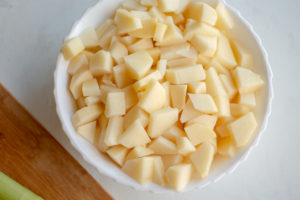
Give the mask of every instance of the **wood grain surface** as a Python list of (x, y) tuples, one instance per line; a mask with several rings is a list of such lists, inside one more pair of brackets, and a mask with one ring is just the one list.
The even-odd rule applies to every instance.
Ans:
[(37, 121), (4, 89), (0, 82), (0, 170), (40, 196), (47, 200), (111, 200), (112, 198), (77, 162)]

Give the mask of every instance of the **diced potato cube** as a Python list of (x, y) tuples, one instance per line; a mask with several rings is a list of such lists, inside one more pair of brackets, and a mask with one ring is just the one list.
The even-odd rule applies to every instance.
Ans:
[(107, 50), (109, 47), (111, 43), (113, 37), (116, 35), (117, 31), (117, 27), (114, 25), (111, 26), (111, 28), (110, 26), (106, 32), (105, 31), (102, 37), (99, 37), (99, 42), (101, 48), (102, 46), (102, 48)]
[(116, 13), (116, 15), (115, 19), (118, 29), (118, 33), (121, 34), (127, 33), (133, 31), (140, 29), (143, 27), (141, 19), (140, 19), (131, 13), (124, 9), (118, 9)]
[(138, 98), (134, 88), (133, 89), (133, 85), (131, 85), (127, 86), (127, 87), (123, 89), (123, 91), (125, 95), (125, 104), (126, 110), (127, 110), (133, 106), (133, 105), (137, 104), (138, 100)]
[(163, 87), (165, 91), (166, 99), (164, 106), (171, 106), (171, 99), (170, 97), (169, 84), (170, 86), (169, 82), (165, 82), (161, 84)]
[(158, 42), (155, 43), (156, 46), (165, 46), (177, 44), (184, 42), (183, 36), (181, 31), (177, 26), (173, 25), (168, 25), (168, 27), (164, 35), (164, 37), (162, 41)]
[(207, 127), (211, 129), (212, 130), (214, 130), (214, 128), (216, 124), (218, 118), (217, 116), (209, 115), (201, 115), (197, 117), (189, 121), (188, 121), (186, 125), (188, 126), (194, 123), (197, 123)]
[(218, 39), (218, 37), (216, 36), (210, 36), (198, 35), (199, 34), (195, 35), (194, 36), (191, 40), (192, 45), (204, 56), (213, 57), (217, 49)]
[(96, 31), (98, 38), (102, 38), (105, 33), (112, 28), (113, 24), (113, 20), (111, 19), (106, 19), (100, 26), (96, 28)]
[(202, 114), (201, 112), (195, 109), (190, 99), (189, 99), (185, 105), (184, 107), (180, 118), (180, 122), (183, 123), (184, 123)]
[(192, 143), (193, 145), (197, 145), (204, 142), (207, 142), (209, 139), (217, 137), (216, 136), (216, 134), (209, 128), (201, 124), (195, 123), (192, 124), (187, 126), (186, 125), (184, 129), (188, 137)]
[(246, 94), (238, 95), (238, 102), (239, 104), (248, 106), (252, 108), (256, 106), (256, 102), (255, 93), (250, 93)]
[(100, 96), (101, 92), (100, 94), (100, 89), (98, 83), (96, 79), (92, 79), (85, 81), (82, 85), (82, 90), (83, 96)]
[(161, 47), (161, 58), (169, 60), (179, 58), (183, 57), (178, 53), (182, 52), (191, 50), (190, 49), (190, 44), (185, 42), (180, 44), (175, 44), (163, 47)]
[(114, 116), (116, 117), (111, 117), (108, 122), (107, 128), (106, 129), (104, 141), (107, 146), (111, 146), (118, 145), (119, 143), (119, 138), (123, 131), (124, 123), (124, 118), (119, 116)]
[(180, 137), (176, 139), (176, 145), (179, 153), (185, 156), (195, 151), (196, 150), (194, 146), (191, 142), (187, 137)]
[(123, 171), (128, 175), (134, 179), (141, 184), (146, 184), (152, 182), (153, 174), (153, 169), (154, 161), (152, 157), (143, 157), (141, 158), (134, 159), (130, 160), (127, 160), (122, 168)]
[(253, 67), (253, 56), (240, 44), (236, 41), (232, 41), (231, 44), (232, 49), (238, 64), (240, 66), (244, 67), (249, 68)]
[(103, 50), (99, 50), (91, 59), (90, 66), (90, 70), (93, 75), (96, 76), (102, 75), (105, 74), (110, 74), (112, 71), (113, 64), (113, 60), (111, 56), (110, 52)]
[(108, 93), (106, 98), (105, 113), (106, 117), (108, 117), (124, 115), (126, 110), (125, 96), (124, 92), (112, 92)]
[(155, 153), (155, 154), (162, 155), (176, 154), (177, 153), (177, 149), (175, 144), (169, 140), (161, 136), (160, 136), (154, 140), (149, 144), (148, 148), (152, 149)]
[(89, 61), (88, 60), (86, 56), (87, 55), (81, 54), (78, 55), (71, 60), (69, 65), (68, 68), (68, 72), (70, 75), (74, 75), (75, 73), (79, 71), (88, 70)]
[(125, 56), (124, 59), (128, 70), (132, 77), (137, 80), (145, 76), (150, 69), (153, 63), (153, 59), (152, 58), (148, 53), (144, 51), (139, 51), (141, 52), (137, 52), (128, 56)]
[(216, 104), (218, 108), (218, 116), (221, 117), (227, 117), (231, 115), (230, 110), (230, 101), (227, 95), (225, 96), (215, 96), (213, 97)]
[(191, 18), (195, 20), (200, 22), (204, 22), (213, 26), (215, 26), (217, 19), (218, 16), (216, 10), (207, 4), (206, 3), (198, 2), (194, 2), (190, 3), (187, 9), (186, 17)]
[(245, 94), (254, 92), (261, 88), (263, 86), (264, 82), (259, 75), (253, 72), (249, 69), (241, 67), (238, 67), (232, 72), (233, 78), (236, 84), (240, 94)]
[(152, 58), (153, 60), (153, 64), (157, 64), (157, 62), (160, 58), (161, 51), (159, 47), (153, 47), (155, 48), (150, 48), (146, 50)]
[(219, 111), (212, 97), (208, 94), (189, 94), (189, 98), (190, 98), (193, 105), (195, 109), (203, 113), (209, 114), (213, 114)]
[(218, 36), (220, 35), (220, 31), (214, 27), (209, 25), (210, 24), (203, 23), (199, 23), (196, 21), (192, 19), (188, 19), (186, 24), (186, 28), (184, 31), (184, 37), (186, 40), (190, 40), (194, 37), (193, 36), (197, 34), (211, 36)]
[(178, 58), (170, 60), (169, 60), (167, 65), (168, 65), (169, 68), (181, 67), (185, 66), (189, 66), (196, 65), (196, 58)]
[(129, 10), (133, 10), (146, 11), (147, 9), (147, 7), (143, 6), (140, 4), (139, 3), (137, 0), (124, 0), (121, 5), (123, 5), (121, 6)]
[(160, 59), (157, 63), (156, 69), (158, 70), (156, 71), (159, 71), (161, 75), (160, 79), (163, 79), (166, 73), (167, 65), (167, 60), (165, 59)]
[(164, 185), (165, 185), (166, 180), (165, 182), (164, 166), (162, 159), (160, 156), (155, 156), (151, 157), (154, 159), (154, 164), (153, 168), (154, 166), (153, 178), (153, 182), (163, 186)]
[(106, 151), (106, 152), (110, 157), (111, 158), (120, 166), (122, 166), (125, 160), (126, 156), (128, 152), (128, 149), (120, 145), (112, 147), (111, 148)]
[(165, 34), (168, 27), (166, 24), (161, 23), (157, 23), (155, 29), (153, 40), (159, 42), (163, 41), (164, 37)]
[(249, 106), (240, 104), (236, 104), (232, 103), (230, 104), (231, 114), (231, 115), (235, 117), (239, 117), (243, 115), (248, 113), (251, 110)]
[(113, 68), (113, 73), (114, 79), (116, 83), (119, 88), (123, 88), (133, 83), (134, 81), (131, 77), (127, 71), (126, 66), (122, 64), (114, 67)]
[(144, 38), (146, 39), (141, 39), (137, 41), (129, 46), (128, 47), (129, 52), (132, 53), (141, 51), (145, 51), (153, 48), (154, 47), (153, 44), (152, 40), (148, 38)]
[(147, 112), (150, 113), (160, 109), (161, 108), (165, 105), (166, 99), (166, 91), (158, 81), (151, 80), (147, 87), (146, 88), (145, 92), (141, 97), (139, 101), (138, 105)]
[(202, 93), (206, 93), (206, 83), (204, 82), (198, 81), (196, 82), (191, 82), (187, 84), (188, 88), (188, 92), (191, 93), (198, 94)]
[(257, 126), (257, 123), (254, 114), (251, 112), (241, 117), (233, 122), (229, 124), (228, 123), (228, 128), (237, 146), (238, 147), (245, 146), (249, 141), (254, 133)]
[(215, 68), (210, 67), (210, 68), (206, 70), (206, 83), (207, 93), (208, 93), (213, 96), (227, 96), (227, 93), (215, 69)]
[(124, 36), (119, 38), (121, 42), (128, 46), (132, 44), (137, 41), (137, 38), (130, 36)]
[(225, 138), (224, 138), (218, 141), (217, 148), (217, 153), (223, 156), (229, 157), (233, 157), (234, 153), (235, 155), (236, 149), (235, 144), (231, 137), (227, 137)]
[(161, 155), (162, 160), (164, 165), (164, 168), (167, 169), (172, 166), (182, 163), (183, 159), (183, 156), (179, 154), (175, 154), (173, 155)]
[(173, 126), (166, 131), (164, 132), (162, 136), (174, 142), (176, 142), (176, 138), (183, 137), (185, 136), (185, 132), (180, 128), (176, 125)]
[(95, 28), (91, 27), (90, 27), (86, 29), (80, 34), (80, 38), (86, 49), (87, 48), (91, 48), (99, 45), (99, 42), (97, 34)]
[(151, 113), (150, 115), (148, 129), (148, 133), (151, 138), (155, 138), (161, 135), (175, 124), (178, 119), (178, 110), (175, 108), (166, 107), (164, 108)]
[(95, 105), (88, 106), (80, 109), (75, 112), (72, 117), (72, 122), (75, 128), (80, 126), (96, 120), (101, 114), (103, 111), (101, 107), (101, 106), (95, 104)]
[(92, 79), (93, 77), (89, 70), (85, 70), (87, 71), (81, 72), (80, 71), (75, 74), (74, 75), (71, 80), (70, 83), (70, 90), (75, 100), (82, 96), (82, 84), (86, 81)]
[(101, 97), (100, 95), (101, 101), (102, 103), (106, 104), (107, 96), (108, 93), (115, 92), (122, 92), (122, 90), (113, 86), (104, 85), (100, 85)]
[(225, 35), (221, 34), (219, 37), (218, 46), (215, 56), (218, 61), (225, 67), (229, 69), (232, 69), (237, 66), (237, 62), (236, 61), (228, 39)]
[(180, 67), (169, 69), (167, 71), (166, 75), (166, 79), (170, 82), (174, 84), (183, 84), (191, 82), (199, 81), (204, 80), (206, 76), (203, 68), (202, 65), (193, 65), (195, 66)]
[(114, 41), (110, 49), (111, 54), (115, 61), (119, 64), (123, 62), (123, 57), (128, 55), (128, 50), (126, 46), (120, 42), (118, 41), (115, 42)]
[(64, 43), (61, 50), (63, 54), (65, 59), (68, 60), (69, 60), (77, 55), (82, 51), (84, 50), (84, 45), (79, 37), (76, 37), (69, 40)]
[(163, 12), (172, 12), (176, 11), (179, 7), (179, 0), (158, 0), (158, 8)]
[(87, 106), (100, 103), (101, 99), (101, 97), (95, 96), (97, 97), (93, 96), (91, 96), (84, 98), (84, 100), (85, 105), (87, 105)]
[(96, 130), (96, 121), (94, 121), (89, 123), (88, 123), (78, 127), (77, 130), (78, 134), (82, 136), (85, 139), (91, 143), (94, 143)]
[(134, 159), (150, 155), (154, 153), (154, 151), (148, 148), (141, 146), (137, 146), (133, 148), (129, 153), (127, 157), (127, 160)]
[(232, 29), (234, 25), (233, 19), (231, 17), (227, 9), (223, 3), (219, 2), (216, 7), (216, 9), (218, 16), (217, 23), (216, 21), (216, 26), (221, 29)]
[(124, 118), (124, 128), (127, 129), (132, 123), (138, 119), (139, 119), (141, 123), (144, 128), (148, 125), (148, 116), (146, 112), (145, 112), (137, 106), (132, 107), (127, 113)]
[(170, 91), (172, 106), (180, 111), (182, 110), (186, 102), (187, 85), (170, 85)]
[(157, 82), (160, 78), (161, 80), (161, 73), (158, 71), (154, 71), (143, 78), (137, 81), (133, 84), (133, 86), (135, 90), (136, 91), (140, 91), (144, 90), (151, 80), (156, 80)]
[(229, 98), (231, 99), (237, 94), (237, 90), (233, 81), (230, 75), (221, 74), (219, 75), (221, 82), (222, 82), (225, 89), (227, 93)]
[(147, 19), (142, 19), (142, 28), (131, 32), (128, 34), (130, 35), (137, 38), (153, 38), (155, 30), (156, 24), (156, 20), (151, 18)]
[(190, 155), (190, 158), (192, 162), (201, 178), (205, 178), (208, 174), (212, 163), (215, 151), (213, 146), (209, 143), (205, 142), (206, 143), (202, 143), (197, 149), (197, 150)]
[(157, 0), (140, 0), (140, 3), (145, 6), (157, 6)]
[(135, 121), (130, 125), (129, 126), (121, 136), (120, 135), (119, 143), (128, 148), (130, 148), (147, 144), (148, 143), (151, 141), (147, 133), (143, 127), (139, 119)]
[(182, 191), (189, 182), (192, 174), (192, 165), (190, 164), (178, 164), (180, 165), (175, 165), (170, 167), (166, 172), (166, 176), (168, 180), (168, 183), (170, 186), (178, 191)]

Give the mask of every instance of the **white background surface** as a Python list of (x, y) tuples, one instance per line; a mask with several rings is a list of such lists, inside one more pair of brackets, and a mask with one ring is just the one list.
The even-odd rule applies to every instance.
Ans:
[(99, 182), (116, 200), (124, 200), (140, 199), (147, 200), (163, 200), (167, 199), (182, 200), (202, 199), (209, 200), (227, 199), (260, 200), (270, 199), (275, 200), (300, 200), (300, 132), (299, 128), (300, 118), (300, 10), (300, 1), (296, 0), (227, 0), (231, 5), (240, 10), (242, 14), (253, 26), (262, 39), (267, 50), (274, 74), (275, 99), (273, 103), (273, 111), (267, 131), (263, 134), (260, 144), (251, 154), (248, 160), (240, 166), (233, 174), (226, 176), (217, 183), (210, 185), (202, 190), (198, 190), (180, 194), (156, 194), (135, 191), (125, 186), (116, 183), (109, 178), (97, 174), (91, 167), (86, 165), (71, 146), (62, 131), (55, 109), (55, 104), (53, 96), (53, 72), (55, 68), (56, 57), (63, 39), (68, 32), (73, 22), (79, 18), (85, 9), (95, 4), (98, 0), (0, 0), (0, 81), (50, 132)]

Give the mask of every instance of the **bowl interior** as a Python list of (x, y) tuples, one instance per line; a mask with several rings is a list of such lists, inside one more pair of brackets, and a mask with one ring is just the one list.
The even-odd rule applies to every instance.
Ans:
[[(241, 161), (245, 159), (252, 148), (257, 144), (263, 128), (265, 128), (271, 99), (271, 80), (272, 75), (268, 65), (267, 56), (258, 37), (253, 31), (252, 27), (241, 17), (239, 13), (225, 2), (231, 13), (235, 23), (235, 28), (228, 33), (250, 50), (254, 57), (254, 70), (260, 74), (265, 81), (265, 85), (261, 91), (257, 94), (257, 106), (254, 112), (257, 118), (258, 124), (257, 133), (248, 147), (239, 150), (237, 154), (232, 159), (227, 159), (217, 158), (214, 162), (209, 176), (203, 180), (193, 180), (185, 189), (185, 191), (195, 188), (201, 188), (212, 182), (219, 180), (224, 175), (233, 171)], [(69, 138), (72, 144), (80, 153), (87, 162), (96, 168), (99, 172), (112, 178), (118, 182), (132, 187), (139, 190), (146, 190), (154, 192), (161, 192), (174, 191), (154, 184), (142, 186), (130, 178), (125, 174), (111, 161), (103, 154), (98, 151), (94, 146), (86, 141), (76, 134), (71, 122), (71, 117), (74, 112), (74, 102), (69, 92), (68, 87), (69, 78), (67, 72), (68, 62), (65, 60), (60, 52), (57, 62), (57, 67), (55, 73), (55, 95), (57, 107), (57, 111), (63, 126), (65, 132)], [(78, 36), (86, 27), (96, 27), (102, 23), (106, 18), (111, 17), (122, 0), (117, 0), (111, 1), (107, 0), (103, 0), (98, 2), (95, 6), (87, 10), (80, 20), (75, 23), (66, 39)], [(219, 1), (216, 0), (203, 0), (212, 5)]]

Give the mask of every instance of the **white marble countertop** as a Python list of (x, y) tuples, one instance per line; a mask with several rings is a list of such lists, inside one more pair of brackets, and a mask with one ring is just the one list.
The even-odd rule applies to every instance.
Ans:
[(180, 200), (205, 199), (209, 200), (222, 199), (226, 200), (239, 199), (245, 200), (249, 199), (296, 200), (300, 199), (300, 162), (299, 157), (300, 147), (299, 143), (300, 139), (300, 29), (300, 1), (294, 0), (281, 1), (277, 0), (228, 0), (229, 3), (241, 11), (242, 15), (247, 18), (261, 37), (269, 55), (274, 75), (275, 100), (273, 104), (273, 111), (269, 125), (261, 140), (260, 144), (251, 154), (248, 160), (244, 163), (232, 174), (223, 178), (222, 180), (203, 189), (180, 194), (168, 195), (134, 191), (126, 186), (118, 184), (111, 179), (95, 173), (94, 169), (81, 160), (64, 135), (55, 110), (55, 104), (53, 96), (53, 72), (55, 68), (56, 57), (63, 39), (68, 32), (73, 22), (79, 18), (85, 9), (93, 5), (98, 0), (0, 0), (0, 81), (50, 132), (99, 182), (112, 196), (119, 200), (141, 199), (146, 200), (163, 200), (167, 199)]

